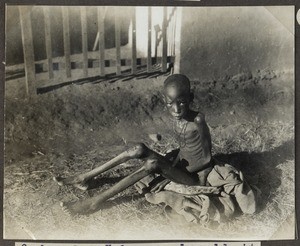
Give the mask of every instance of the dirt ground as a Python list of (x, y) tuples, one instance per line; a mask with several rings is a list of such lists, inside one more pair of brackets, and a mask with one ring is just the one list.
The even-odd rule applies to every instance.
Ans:
[[(79, 191), (72, 187), (58, 187), (51, 178), (57, 175), (67, 176), (89, 170), (107, 161), (135, 142), (144, 142), (161, 153), (177, 146), (171, 132), (162, 120), (162, 116), (165, 112), (160, 95), (160, 90), (165, 76), (149, 79), (119, 80), (113, 83), (104, 82), (95, 84), (70, 85), (51, 92), (39, 95), (32, 102), (23, 98), (21, 88), (12, 81), (6, 82), (5, 119), (4, 229), (4, 238), (11, 239), (176, 239), (246, 239), (292, 238), (294, 234), (294, 84), (293, 73), (287, 72), (259, 71), (255, 74), (245, 73), (221, 78), (217, 81), (200, 82), (196, 81), (192, 83), (195, 96), (193, 108), (204, 112), (211, 131), (213, 144), (213, 154), (242, 169), (247, 180), (258, 187), (262, 192), (257, 214), (239, 216), (214, 228), (210, 228), (188, 223), (177, 223), (166, 218), (162, 206), (150, 204), (131, 187), (103, 204), (103, 208), (93, 215), (74, 218), (63, 212), (59, 205), (59, 201), (75, 201), (96, 195), (141, 165), (138, 161), (130, 161), (99, 176), (95, 181), (95, 188), (87, 191)], [(163, 137), (161, 143), (155, 145), (147, 135), (151, 133), (160, 133)]]

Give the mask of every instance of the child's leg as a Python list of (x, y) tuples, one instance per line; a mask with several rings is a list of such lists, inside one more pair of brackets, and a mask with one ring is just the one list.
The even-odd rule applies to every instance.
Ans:
[(96, 168), (92, 170), (85, 173), (65, 178), (59, 177), (54, 177), (54, 180), (60, 185), (67, 185), (71, 184), (78, 188), (83, 189), (81, 190), (85, 190), (89, 187), (86, 185), (86, 181), (114, 167), (131, 159), (135, 159), (135, 158), (139, 159), (142, 158), (148, 154), (146, 153), (148, 149), (144, 144), (137, 144), (137, 145), (125, 151), (111, 160)]
[(172, 167), (172, 163), (167, 159), (153, 151), (147, 148), (145, 153), (147, 153), (146, 161), (142, 167), (135, 172), (126, 177), (116, 184), (103, 192), (97, 196), (84, 201), (80, 201), (76, 203), (66, 204), (62, 204), (65, 209), (74, 214), (83, 214), (90, 213), (94, 212), (98, 210), (102, 202), (103, 202), (129, 187), (146, 176), (154, 172), (162, 174), (165, 177), (175, 182), (190, 185), (197, 185), (199, 181), (196, 174), (195, 176), (188, 172), (180, 169), (176, 167)]
[(98, 196), (83, 200), (73, 203), (61, 203), (61, 205), (65, 211), (66, 211), (74, 215), (79, 214), (88, 214), (96, 212), (99, 208), (102, 202), (103, 202), (117, 194), (138, 181), (151, 173), (155, 167), (152, 162), (146, 162), (146, 165), (145, 165), (123, 179), (113, 186), (99, 194)]

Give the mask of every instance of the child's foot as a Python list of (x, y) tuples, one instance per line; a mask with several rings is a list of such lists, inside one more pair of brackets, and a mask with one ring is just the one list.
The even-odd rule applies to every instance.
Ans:
[(67, 213), (72, 216), (84, 215), (88, 215), (94, 213), (99, 210), (99, 207), (95, 205), (91, 201), (87, 200), (81, 200), (83, 201), (71, 202), (61, 202), (60, 205), (62, 207), (63, 211)]
[(57, 177), (53, 177), (53, 180), (58, 183), (57, 184), (61, 186), (66, 185), (72, 185), (77, 188), (85, 191), (86, 190), (88, 189), (88, 183), (87, 185), (86, 180), (78, 175), (79, 176), (72, 176), (67, 178), (63, 178), (58, 176)]
[(138, 181), (134, 186), (138, 192), (138, 193), (142, 195), (143, 194), (145, 194), (149, 192), (150, 191), (149, 186), (148, 186), (142, 182), (140, 181)]

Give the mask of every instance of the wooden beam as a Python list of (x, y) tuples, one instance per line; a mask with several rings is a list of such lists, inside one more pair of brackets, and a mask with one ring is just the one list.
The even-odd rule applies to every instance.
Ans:
[(163, 7), (163, 15), (162, 32), (162, 65), (162, 72), (166, 72), (167, 68), (167, 7)]
[(133, 7), (132, 12), (132, 54), (131, 58), (132, 62), (131, 69), (132, 67), (132, 74), (136, 74), (137, 68), (136, 60), (137, 60), (136, 40), (136, 7)]
[(104, 14), (103, 7), (98, 7), (97, 15), (98, 19), (98, 31), (99, 39), (98, 37), (99, 47), (99, 59), (100, 75), (103, 76), (105, 75), (105, 49), (104, 24)]
[(64, 47), (65, 65), (66, 75), (68, 78), (71, 77), (71, 70), (70, 47), (70, 39), (69, 20), (69, 14), (68, 7), (64, 6), (61, 7), (62, 11), (63, 23), (63, 37)]
[(152, 59), (151, 52), (152, 46), (151, 48), (152, 38), (152, 12), (151, 7), (148, 7), (148, 35), (147, 56), (147, 71), (148, 73), (151, 72), (152, 66)]
[(117, 7), (115, 7), (115, 37), (116, 55), (116, 73), (117, 75), (121, 75), (121, 49), (120, 51), (121, 41), (120, 24), (120, 20), (119, 16), (117, 12), (119, 8)]
[(48, 73), (49, 79), (52, 79), (53, 77), (53, 73), (52, 54), (52, 50), (51, 33), (50, 22), (49, 11), (49, 7), (43, 7), (44, 18), (45, 36), (46, 51), (48, 67)]
[(88, 76), (88, 45), (87, 28), (87, 13), (86, 8), (87, 7), (83, 6), (81, 7), (80, 8), (81, 18), (81, 22), (82, 40), (82, 44), (83, 62), (83, 76), (86, 77)]
[(25, 73), (26, 93), (29, 97), (37, 95), (36, 94), (36, 88), (35, 79), (36, 81), (35, 74), (34, 49), (33, 46), (32, 30), (31, 21), (31, 7), (25, 6), (19, 6), (20, 19), (21, 29), (22, 42), (23, 48), (24, 59)]

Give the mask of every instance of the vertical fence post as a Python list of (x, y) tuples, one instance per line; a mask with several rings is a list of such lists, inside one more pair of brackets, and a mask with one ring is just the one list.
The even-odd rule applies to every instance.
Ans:
[(52, 54), (52, 50), (51, 33), (50, 22), (49, 11), (49, 7), (43, 7), (44, 18), (45, 36), (46, 51), (48, 67), (48, 73), (49, 79), (52, 79), (53, 77), (53, 71)]
[(172, 35), (171, 52), (171, 56), (174, 56), (175, 54), (175, 46), (176, 30), (177, 14), (177, 9), (178, 8), (174, 7), (174, 14), (172, 24), (173, 22), (172, 27), (173, 25)]
[(32, 34), (31, 17), (30, 15), (31, 7), (25, 6), (19, 6), (19, 7), (21, 30), (22, 41), (24, 58), (25, 73), (26, 93), (29, 97), (36, 95), (35, 74), (34, 52)]
[(82, 39), (82, 43), (83, 61), (83, 73), (84, 77), (87, 77), (88, 75), (88, 45), (87, 28), (87, 15), (86, 8), (87, 7), (83, 6), (81, 8), (80, 6), (81, 23)]
[(132, 66), (132, 74), (136, 74), (137, 66), (137, 58), (136, 41), (136, 7), (133, 7), (132, 12), (132, 58), (131, 56), (132, 63), (131, 68)]
[(166, 72), (167, 68), (167, 7), (163, 7), (163, 15), (162, 32), (162, 43), (163, 41), (162, 48), (162, 72)]
[(158, 50), (159, 42), (159, 34), (158, 34), (160, 29), (159, 26), (160, 25), (156, 25), (154, 26), (155, 34), (155, 52), (154, 50), (155, 63), (157, 63)]
[(65, 6), (64, 8), (62, 5), (61, 9), (62, 8), (63, 26), (63, 37), (64, 47), (65, 65), (66, 75), (67, 77), (71, 77), (71, 70), (70, 47), (70, 39), (69, 20), (69, 16), (68, 7)]
[(117, 12), (118, 11), (118, 7), (116, 7), (114, 8), (115, 20), (115, 37), (116, 55), (116, 73), (117, 75), (121, 75), (121, 52), (120, 47), (121, 43), (120, 30), (120, 20), (119, 16)]
[(170, 19), (171, 17), (170, 12), (170, 8), (167, 8), (167, 24), (166, 33), (167, 39), (166, 37), (167, 43), (167, 57), (169, 56), (170, 46), (170, 35), (171, 23)]
[(149, 73), (151, 71), (152, 65), (151, 47), (152, 37), (152, 12), (151, 7), (148, 7), (148, 44), (147, 49), (148, 47), (147, 54), (147, 72)]
[(176, 10), (175, 28), (174, 41), (174, 45), (173, 50), (174, 48), (173, 55), (175, 56), (174, 65), (174, 70), (173, 68), (174, 73), (180, 73), (181, 59), (181, 41), (182, 15), (182, 11), (183, 11), (182, 7), (177, 7)]
[(103, 76), (104, 76), (105, 72), (105, 47), (104, 30), (104, 13), (102, 10), (103, 7), (98, 7), (97, 15), (98, 19), (98, 26), (99, 44), (99, 59), (100, 75)]

